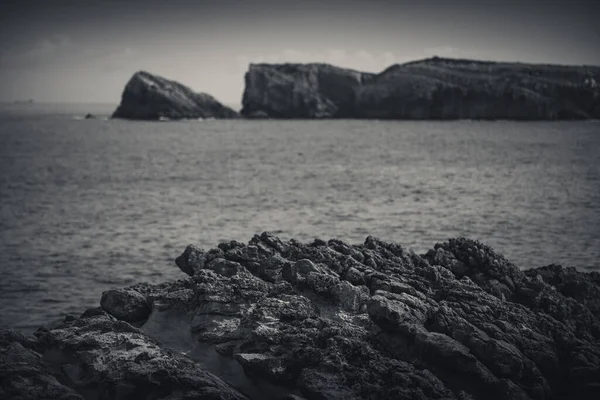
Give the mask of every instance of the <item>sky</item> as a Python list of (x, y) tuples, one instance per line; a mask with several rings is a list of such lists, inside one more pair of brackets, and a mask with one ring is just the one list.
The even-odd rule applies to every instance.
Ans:
[(518, 1), (470, 0), (421, 0), (417, 1), (389, 0), (195, 0), (0, 0), (0, 102), (30, 99), (43, 102), (118, 103), (124, 86), (135, 71), (144, 70), (178, 81), (196, 90), (209, 93), (226, 104), (237, 105), (241, 102), (244, 74), (251, 62), (323, 62), (364, 71), (378, 72), (393, 64), (435, 56), (486, 60), (579, 65), (600, 65), (600, 2), (577, 0), (524, 0)]

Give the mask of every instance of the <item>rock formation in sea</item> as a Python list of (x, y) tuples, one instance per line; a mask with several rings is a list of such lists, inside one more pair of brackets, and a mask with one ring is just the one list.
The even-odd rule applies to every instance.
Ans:
[(394, 65), (377, 74), (354, 71), (325, 64), (251, 64), (245, 78), (242, 115), (255, 118), (361, 118), (386, 119), (490, 119), (539, 120), (600, 118), (600, 67), (522, 64), (439, 58), (435, 57), (418, 61)]
[(208, 118), (235, 118), (239, 116), (237, 112), (222, 104), (209, 94), (195, 92), (191, 89), (179, 83), (140, 70), (134, 74), (126, 85), (122, 94), (121, 102), (111, 117), (116, 118), (143, 120), (166, 120)]
[(462, 238), (448, 240), (420, 256), (396, 244), (368, 237), (362, 245), (350, 245), (339, 240), (285, 241), (264, 232), (244, 244), (233, 240), (207, 252), (190, 245), (175, 262), (188, 278), (156, 285), (143, 283), (104, 292), (99, 307), (41, 328), (30, 338), (11, 331), (0, 332), (0, 398), (113, 399), (408, 399), (600, 399), (600, 275), (554, 265), (523, 271), (482, 243)]

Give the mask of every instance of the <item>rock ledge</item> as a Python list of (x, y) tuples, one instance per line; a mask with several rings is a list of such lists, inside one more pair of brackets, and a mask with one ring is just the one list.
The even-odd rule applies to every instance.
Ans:
[(306, 244), (265, 233), (253, 237), (248, 244), (231, 241), (207, 252), (191, 245), (175, 261), (188, 278), (157, 285), (141, 284), (104, 293), (101, 307), (39, 329), (31, 339), (11, 331), (0, 332), (0, 398), (119, 399), (446, 399), (600, 399), (600, 275), (557, 266), (522, 271), (487, 246), (461, 237), (440, 243), (421, 257), (396, 244), (368, 237), (362, 245), (350, 245), (338, 240), (316, 241)]

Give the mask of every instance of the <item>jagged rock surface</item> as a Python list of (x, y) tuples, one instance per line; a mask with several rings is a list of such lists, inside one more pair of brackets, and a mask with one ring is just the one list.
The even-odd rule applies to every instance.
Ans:
[(142, 120), (216, 118), (238, 118), (237, 112), (219, 102), (213, 97), (205, 93), (197, 93), (182, 84), (142, 71), (135, 73), (126, 85), (122, 94), (121, 103), (113, 114), (113, 118), (118, 118)]
[[(103, 294), (102, 309), (90, 309), (83, 315), (39, 330), (33, 339), (9, 333), (0, 334), (0, 394), (19, 393), (16, 368), (39, 371), (60, 398), (131, 398), (302, 399), (595, 399), (600, 397), (600, 326), (598, 316), (599, 275), (551, 266), (523, 272), (487, 246), (468, 239), (452, 239), (419, 256), (399, 246), (370, 237), (361, 245), (350, 245), (338, 240), (317, 240), (309, 244), (281, 240), (265, 232), (247, 244), (231, 241), (207, 252), (190, 245), (175, 262), (190, 277), (159, 285), (139, 284)], [(7, 363), (8, 357), (21, 363), (18, 368)]]
[(35, 350), (37, 343), (31, 338), (26, 338), (18, 332), (8, 331), (0, 331), (0, 399), (49, 399), (72, 400), (84, 400), (81, 396), (74, 390), (58, 381), (46, 367), (41, 354)]
[(530, 120), (600, 118), (600, 67), (580, 67), (488, 62), (469, 60), (434, 58), (391, 66), (379, 74), (366, 73), (340, 68), (325, 64), (251, 64), (245, 78), (242, 115), (254, 118), (370, 118), (383, 119), (507, 119)]
[(251, 64), (245, 76), (245, 91), (243, 97), (243, 115), (252, 118), (304, 118), (351, 117), (355, 112), (356, 94), (363, 81), (372, 79), (373, 74), (367, 74), (352, 70), (339, 68), (325, 64), (284, 64), (280, 65), (258, 64)]
[(220, 400), (243, 400), (247, 398), (217, 377), (201, 369), (189, 358), (161, 346), (155, 341), (133, 326), (109, 315), (100, 309), (87, 310), (79, 319), (71, 317), (51, 327), (40, 328), (35, 334), (38, 339), (27, 342), (13, 333), (5, 331), (1, 335), (12, 340), (0, 340), (0, 398), (5, 399), (149, 399), (161, 399), (178, 400), (198, 398)]

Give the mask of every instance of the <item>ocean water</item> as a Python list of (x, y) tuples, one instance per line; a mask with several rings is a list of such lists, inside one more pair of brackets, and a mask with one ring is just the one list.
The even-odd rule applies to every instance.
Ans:
[(483, 241), (524, 269), (555, 263), (587, 270), (600, 270), (600, 122), (434, 122), (333, 120), (323, 121), (223, 121), (139, 122), (99, 119), (76, 119), (88, 112), (107, 117), (113, 106), (38, 105), (0, 106), (0, 327), (32, 331), (41, 324), (98, 305), (102, 291), (143, 281), (154, 283), (185, 277), (173, 262), (190, 242), (209, 250), (223, 240), (247, 241), (256, 233), (268, 230), (286, 239), (338, 238), (358, 244), (371, 234), (421, 253), (450, 237), (465, 236)]

